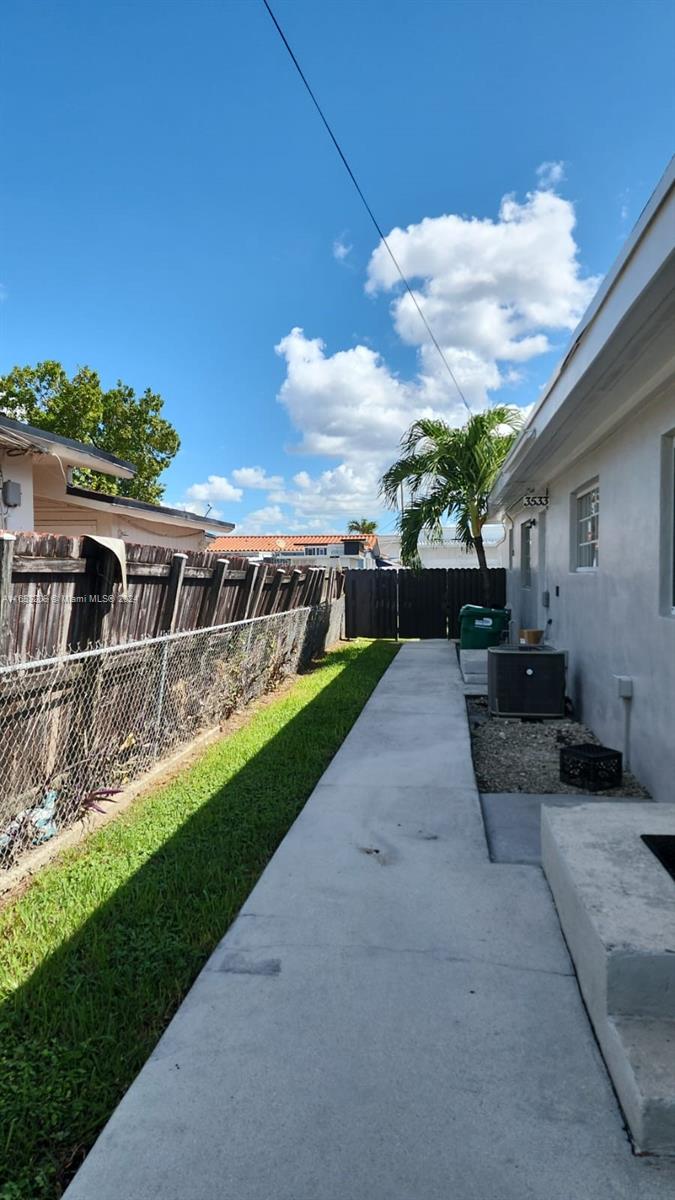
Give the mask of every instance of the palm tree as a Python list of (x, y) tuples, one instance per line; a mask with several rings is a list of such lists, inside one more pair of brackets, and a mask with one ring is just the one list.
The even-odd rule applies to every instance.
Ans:
[(491, 601), (490, 575), (486, 560), (482, 531), (487, 519), (488, 496), (501, 467), (522, 423), (519, 409), (507, 406), (496, 406), (480, 413), (473, 414), (463, 428), (453, 428), (441, 419), (423, 418), (412, 424), (401, 440), (401, 456), (382, 477), (380, 486), (382, 494), (391, 508), (396, 506), (401, 486), (406, 485), (410, 498), (399, 518), (402, 562), (410, 566), (419, 565), (418, 539), (424, 531), (430, 541), (442, 542), (443, 534), (441, 520), (446, 515), (455, 522), (457, 536), (467, 551), (475, 549), (482, 578), (484, 602), (488, 606)]
[(377, 529), (377, 521), (364, 518), (358, 520), (353, 520), (348, 523), (348, 532), (353, 534), (370, 535), (375, 533)]

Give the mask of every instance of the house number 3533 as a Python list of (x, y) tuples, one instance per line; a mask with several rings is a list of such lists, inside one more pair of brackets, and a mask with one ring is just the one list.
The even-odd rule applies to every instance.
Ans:
[(548, 505), (549, 499), (547, 495), (541, 496), (524, 496), (524, 507), (547, 507)]

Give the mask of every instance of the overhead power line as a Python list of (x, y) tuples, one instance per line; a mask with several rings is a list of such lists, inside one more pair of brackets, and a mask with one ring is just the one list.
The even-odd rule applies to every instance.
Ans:
[(303, 83), (344, 166), (394, 266), (410, 297), (429, 336), (467, 411), (471, 414), (471, 409), (452, 369), (379, 223), (359, 184), (353, 171), (290, 44), (271, 7), (268, 0), (262, 1)]

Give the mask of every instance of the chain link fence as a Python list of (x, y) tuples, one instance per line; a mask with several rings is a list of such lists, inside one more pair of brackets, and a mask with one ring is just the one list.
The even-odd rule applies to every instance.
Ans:
[(106, 811), (115, 792), (203, 732), (218, 726), (232, 714), (304, 666), (340, 637), (344, 605), (343, 599), (311, 608), (300, 608), (263, 617), (0, 668), (0, 867), (12, 867), (25, 851), (47, 841), (93, 811)]

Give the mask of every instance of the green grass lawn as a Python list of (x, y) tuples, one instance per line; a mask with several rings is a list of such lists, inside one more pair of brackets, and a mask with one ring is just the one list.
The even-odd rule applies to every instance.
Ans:
[(142, 798), (118, 818), (40, 873), (27, 892), (0, 913), (0, 1197), (4, 1200), (53, 1200), (58, 1197), (123, 1093), (139, 1071), (202, 965), (223, 935), (398, 649), (393, 643), (359, 641), (333, 651), (279, 699), (255, 712), (243, 727), (205, 752), (195, 765), (164, 786)]

